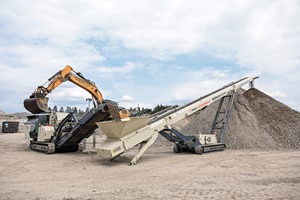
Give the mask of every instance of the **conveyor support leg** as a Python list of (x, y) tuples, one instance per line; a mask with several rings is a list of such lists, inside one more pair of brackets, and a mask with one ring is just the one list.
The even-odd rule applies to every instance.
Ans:
[(154, 133), (146, 143), (142, 146), (141, 147), (135, 157), (131, 160), (130, 165), (135, 165), (138, 160), (147, 149), (154, 143), (158, 136), (158, 132), (156, 130)]

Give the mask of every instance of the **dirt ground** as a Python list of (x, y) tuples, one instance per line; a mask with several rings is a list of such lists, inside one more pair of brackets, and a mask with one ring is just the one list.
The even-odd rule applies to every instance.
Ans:
[(258, 199), (262, 200), (279, 199), (300, 199), (300, 154), (298, 150), (280, 151), (268, 151), (232, 150), (227, 149), (221, 152), (216, 152), (200, 155), (188, 153), (175, 154), (169, 147), (152, 147), (144, 154), (135, 166), (127, 166), (134, 154), (134, 150), (123, 155), (114, 161), (102, 158), (94, 154), (84, 154), (80, 152), (47, 155), (29, 150), (23, 133), (7, 134), (0, 133), (0, 199), (81, 199), (207, 199)]

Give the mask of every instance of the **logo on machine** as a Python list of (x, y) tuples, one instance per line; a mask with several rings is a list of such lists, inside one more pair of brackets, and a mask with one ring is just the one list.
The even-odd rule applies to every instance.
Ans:
[(199, 109), (202, 108), (211, 102), (211, 100), (204, 102), (200, 104), (197, 108)]

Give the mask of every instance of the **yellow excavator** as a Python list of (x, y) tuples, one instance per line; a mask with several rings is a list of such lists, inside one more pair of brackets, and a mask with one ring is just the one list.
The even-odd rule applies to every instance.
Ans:
[[(104, 100), (102, 94), (93, 82), (83, 77), (81, 73), (74, 71), (68, 64), (66, 67), (59, 71), (51, 77), (48, 80), (43, 86), (38, 86), (29, 98), (24, 100), (24, 107), (33, 114), (27, 116), (28, 120), (25, 124), (25, 137), (30, 140), (30, 149), (47, 153), (78, 151), (78, 144), (85, 138), (87, 138), (94, 133), (97, 128), (96, 122), (112, 120), (120, 121), (130, 117), (128, 110), (122, 109), (119, 108), (116, 102), (108, 100)], [(48, 112), (48, 99), (47, 95), (65, 81), (69, 81), (89, 92), (93, 96), (94, 107), (81, 118), (72, 113)], [(48, 83), (46, 87), (44, 86)]]
[[(110, 112), (111, 118), (116, 120), (129, 117), (129, 112), (126, 110), (119, 110), (116, 103), (108, 100), (104, 100), (102, 95), (98, 88), (96, 87), (95, 83), (85, 78), (80, 72), (76, 72), (68, 65), (63, 68), (63, 69), (59, 71), (51, 77), (48, 80), (43, 86), (38, 86), (29, 98), (24, 100), (24, 107), (30, 112), (34, 114), (43, 113), (48, 111), (48, 97), (45, 97), (64, 82), (69, 81), (82, 88), (91, 94), (93, 98), (93, 102), (95, 107), (101, 107), (105, 110)], [(48, 82), (50, 83), (45, 88), (45, 86)]]

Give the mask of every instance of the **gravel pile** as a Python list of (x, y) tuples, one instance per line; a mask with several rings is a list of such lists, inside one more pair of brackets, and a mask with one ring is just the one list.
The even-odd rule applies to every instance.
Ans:
[[(267, 150), (290, 149), (300, 149), (300, 113), (294, 110), (282, 103), (254, 88), (244, 91), (246, 90), (238, 90), (233, 105), (231, 115), (225, 135), (224, 141), (229, 149), (248, 149)], [(186, 118), (175, 124), (174, 128), (189, 136), (190, 134), (194, 135), (200, 133), (209, 133), (211, 128), (214, 116), (218, 106), (219, 102), (217, 101), (204, 110), (196, 113)], [(158, 138), (157, 144), (163, 144), (162, 138)]]

